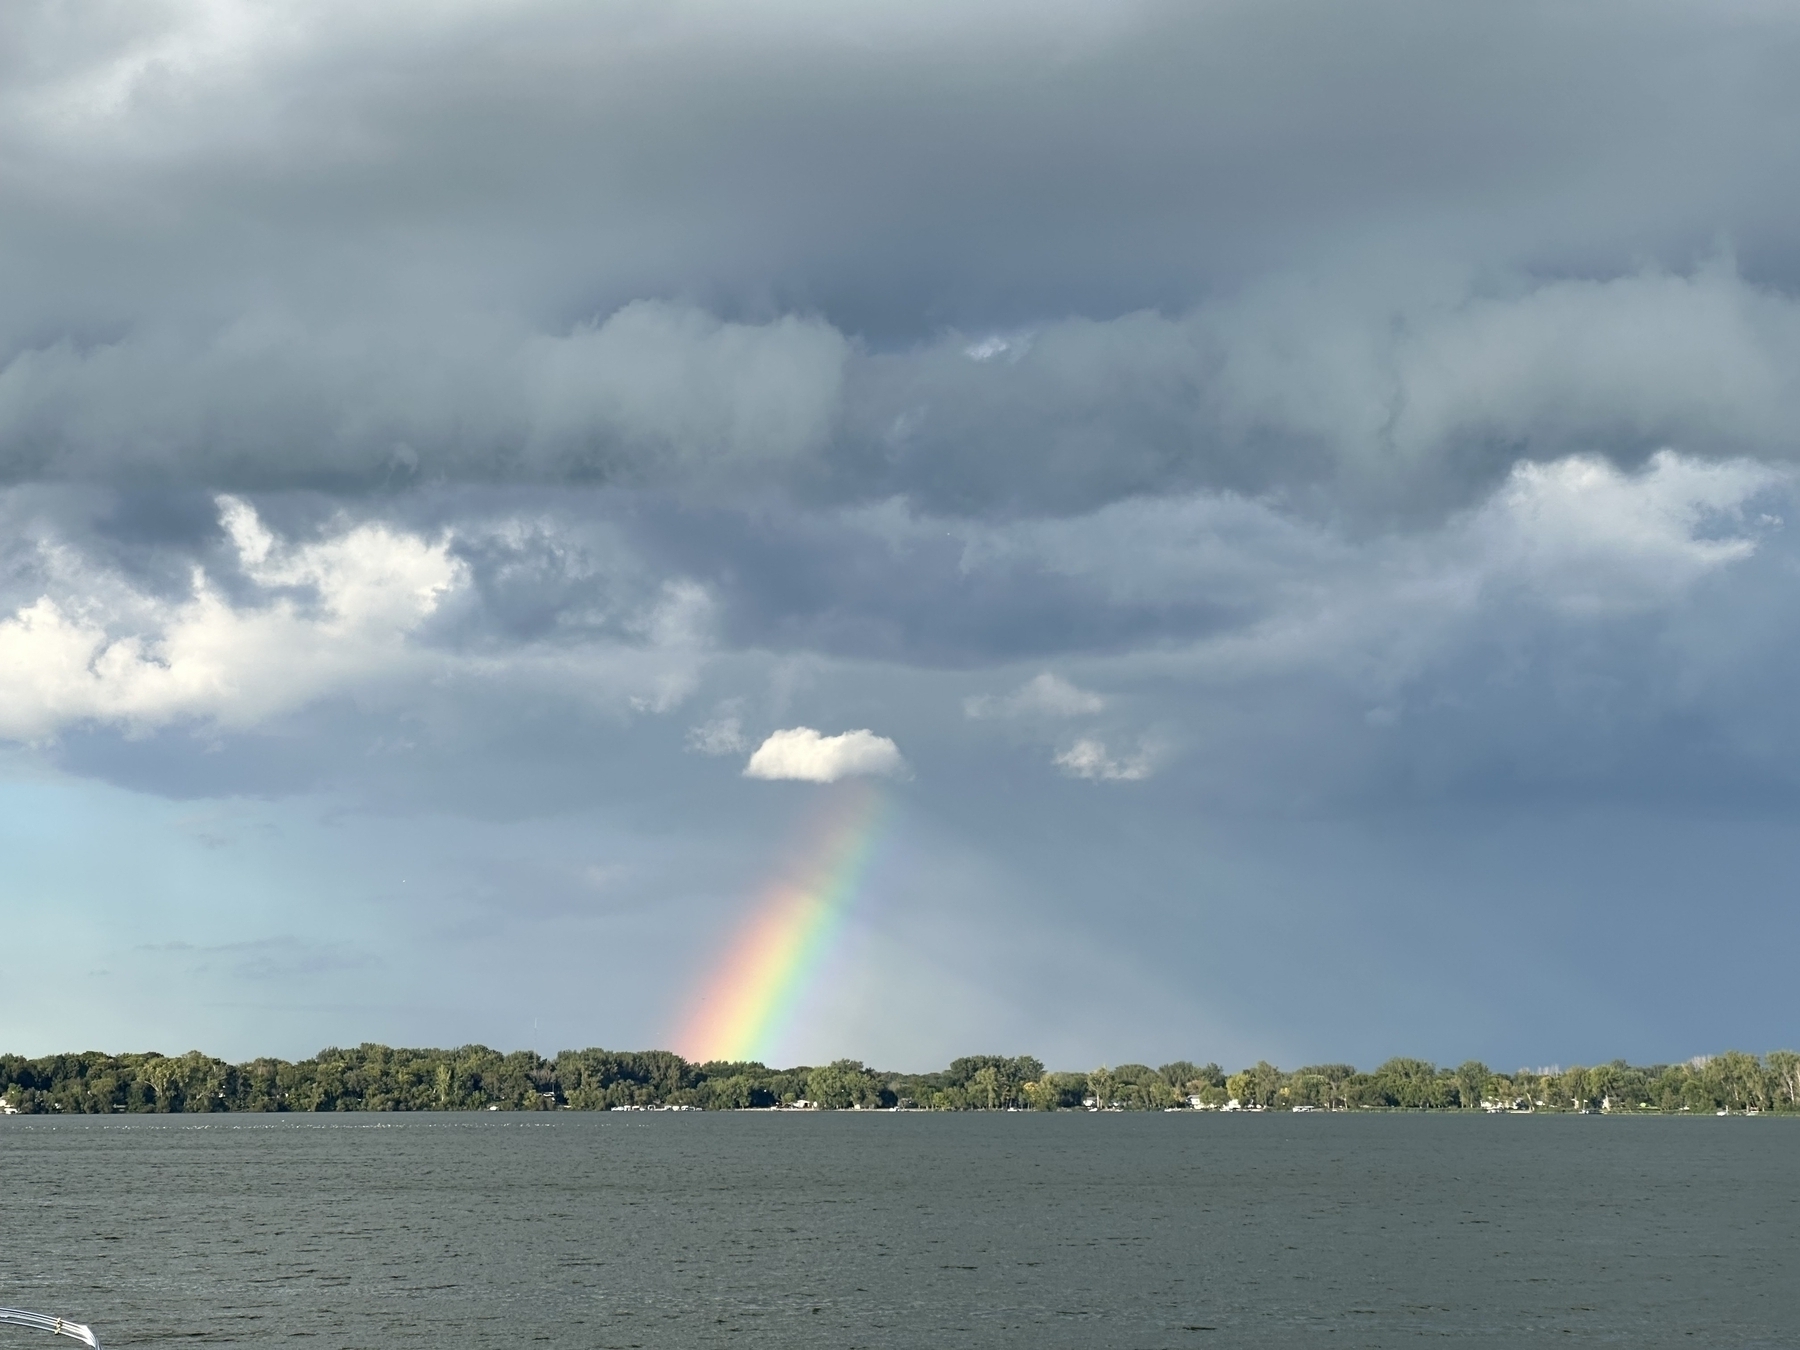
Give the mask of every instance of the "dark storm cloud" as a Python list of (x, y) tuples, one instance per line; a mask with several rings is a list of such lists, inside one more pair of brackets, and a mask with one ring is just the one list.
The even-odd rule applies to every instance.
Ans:
[[(619, 952), (707, 954), (813, 790), (743, 777), (748, 756), (774, 733), (887, 737), (914, 777), (889, 783), (909, 857), (867, 1004), (795, 1054), (882, 1056), (917, 1065), (1000, 1030), (1052, 1055), (1143, 1055), (1142, 1028), (1171, 1028), (1164, 1055), (1565, 1054), (1566, 1025), (1639, 1030), (1596, 1051), (1661, 1056), (1693, 1025), (1739, 1036), (1736, 1004), (1666, 995), (1746, 978), (1724, 947), (1689, 964), (1698, 861), (1660, 868), (1688, 840), (1739, 888), (1725, 909), (1783, 941), (1793, 922), (1767, 898), (1795, 788), (1793, 463), (1800, 412), (1798, 19), (1779, 5), (1279, 3), (949, 5), (28, 3), (0, 11), (0, 727), (17, 886), (6, 920), (65, 946), (79, 926), (214, 952), (302, 942), (368, 959), (320, 994), (343, 1037), (532, 1037), (496, 964), (538, 970), (546, 945), (605, 984), (552, 990), (558, 1038), (658, 1043), (672, 999), (666, 968)], [(318, 1008), (274, 1010), (246, 975), (243, 1053), (313, 1050)], [(1580, 993), (1597, 940), (1643, 913), (1631, 957), (1660, 992)], [(213, 1045), (218, 1009), (157, 994), (177, 1035)], [(1518, 1007), (1499, 1014), (1472, 952), (1519, 971)], [(186, 813), (257, 816), (264, 833), (183, 826)], [(1744, 856), (1709, 822), (1726, 806), (1746, 823)], [(1292, 976), (1276, 993), (1249, 952), (1276, 952)], [(1034, 976), (995, 982), (995, 950)], [(111, 1027), (141, 1025), (115, 989)]]
[(393, 490), (437, 481), (566, 482), (648, 488), (715, 505), (771, 491), (823, 505), (902, 496), (929, 510), (961, 514), (1078, 512), (1131, 496), (1212, 488), (1278, 496), (1300, 510), (1433, 512), (1466, 504), (1494, 486), (1515, 461), (1598, 451), (1631, 466), (1665, 445), (1693, 454), (1792, 457), (1800, 414), (1800, 304), (1743, 278), (1728, 258), (1679, 274), (1650, 269), (1608, 279), (1497, 283), (1407, 278), (1373, 294), (1365, 281), (1278, 279), (1184, 314), (1058, 320), (1022, 330), (946, 335), (901, 353), (875, 353), (818, 317), (735, 324), (685, 305), (643, 301), (557, 336), (500, 328), (235, 331), (194, 347), (132, 337), (86, 351), (64, 344), (21, 352), (0, 374), (0, 448), (13, 474), (148, 484)]
[(1292, 3), (896, 10), (522, 5), (279, 17), (250, 7), (15, 8), (0, 149), (7, 167), (0, 261), (0, 465), (15, 481), (43, 474), (241, 486), (391, 487), (434, 478), (596, 480), (728, 497), (758, 484), (831, 500), (903, 493), (939, 510), (1081, 510), (1125, 495), (1214, 486), (1406, 507), (1468, 501), (1517, 459), (1599, 449), (1631, 461), (1668, 442), (1701, 454), (1789, 452), (1800, 327), (1780, 288), (1790, 280), (1797, 94), (1782, 77), (1800, 30), (1780, 9), (1531, 5), (1432, 9)]
[(1406, 3), (948, 7), (680, 6), (493, 5), (316, 10), (305, 20), (228, 7), (15, 8), (9, 151), (17, 196), (34, 209), (12, 228), (43, 238), (51, 221), (74, 230), (33, 290), (75, 296), (203, 284), (182, 312), (241, 301), (256, 279), (339, 303), (373, 278), (385, 295), (420, 285), (471, 295), (525, 296), (532, 312), (573, 321), (648, 293), (820, 309), (861, 333), (1189, 304), (1207, 287), (1372, 230), (1420, 247), (1419, 226), (1479, 241), (1481, 255), (1603, 252), (1616, 263), (1642, 251), (1701, 246), (1721, 227), (1775, 236), (1790, 198), (1791, 18), (1778, 8), (1528, 4), (1435, 10)]

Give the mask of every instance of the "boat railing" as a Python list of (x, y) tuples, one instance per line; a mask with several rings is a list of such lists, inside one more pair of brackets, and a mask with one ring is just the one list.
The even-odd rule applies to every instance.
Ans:
[(76, 1340), (96, 1350), (100, 1350), (100, 1342), (90, 1326), (63, 1318), (35, 1313), (19, 1309), (0, 1307), (0, 1324), (20, 1326), (49, 1332)]

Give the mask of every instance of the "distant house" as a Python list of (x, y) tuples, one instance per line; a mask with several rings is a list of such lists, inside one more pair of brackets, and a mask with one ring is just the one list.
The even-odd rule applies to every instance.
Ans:
[(0, 1098), (0, 1115), (14, 1115), (19, 1114), (18, 1108), (4, 1098)]

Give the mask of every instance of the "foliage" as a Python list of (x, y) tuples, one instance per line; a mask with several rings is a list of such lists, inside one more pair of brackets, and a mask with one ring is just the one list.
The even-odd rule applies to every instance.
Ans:
[(1317, 1064), (1286, 1072), (1263, 1060), (1227, 1077), (1218, 1065), (1179, 1060), (1156, 1067), (1130, 1063), (1083, 1072), (1052, 1072), (1033, 1056), (974, 1055), (955, 1059), (946, 1070), (923, 1074), (886, 1074), (853, 1059), (777, 1070), (753, 1061), (692, 1063), (669, 1051), (570, 1050), (547, 1059), (529, 1051), (502, 1053), (477, 1044), (443, 1051), (364, 1044), (353, 1049), (329, 1048), (299, 1063), (266, 1058), (233, 1064), (193, 1051), (183, 1055), (78, 1053), (30, 1059), (0, 1054), (0, 1099), (19, 1113), (103, 1114), (128, 1112), (521, 1110), (683, 1107), (712, 1110), (770, 1108), (805, 1102), (822, 1109), (1045, 1110), (1164, 1110), (1194, 1106), (1247, 1109), (1636, 1111), (1703, 1112), (1800, 1112), (1800, 1054), (1780, 1049), (1762, 1057), (1734, 1050), (1673, 1065), (1633, 1066), (1621, 1060), (1589, 1067), (1499, 1073), (1475, 1060), (1450, 1068), (1411, 1058), (1392, 1058), (1366, 1074), (1347, 1064)]

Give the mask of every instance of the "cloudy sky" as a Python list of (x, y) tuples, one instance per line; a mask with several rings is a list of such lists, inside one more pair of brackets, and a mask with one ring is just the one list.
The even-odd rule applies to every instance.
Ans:
[(991, 1), (657, 0), (266, 4), (249, 0), (15, 0), (0, 13), (0, 1036), (9, 1051), (152, 1048), (298, 1056), (332, 1043), (667, 1046), (770, 884), (794, 874), (843, 793), (875, 791), (884, 804), (867, 876), (773, 1057), (927, 1068), (961, 1052), (1034, 1052), (1054, 1063), (1482, 1057), (1500, 1067), (1792, 1045), (1800, 860), (1800, 485), (1800, 13), (1762, 1), (1428, 4), (1418, 0)]

